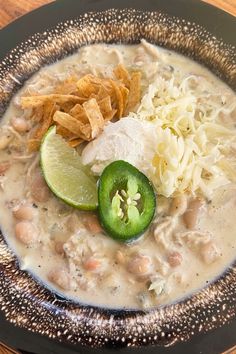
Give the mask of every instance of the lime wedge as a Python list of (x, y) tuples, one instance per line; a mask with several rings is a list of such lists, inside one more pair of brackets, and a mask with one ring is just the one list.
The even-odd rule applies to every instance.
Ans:
[(91, 174), (90, 169), (82, 164), (80, 156), (75, 149), (70, 147), (64, 139), (60, 135), (56, 134), (56, 127), (52, 126), (45, 135), (42, 142), (40, 151), (41, 157), (41, 165), (45, 180), (52, 192), (58, 197), (68, 204), (76, 208), (83, 210), (94, 210), (97, 206), (97, 188), (96, 179)]

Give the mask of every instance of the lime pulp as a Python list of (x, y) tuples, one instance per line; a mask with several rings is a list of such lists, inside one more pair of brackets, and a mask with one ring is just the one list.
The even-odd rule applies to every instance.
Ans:
[(64, 139), (60, 135), (56, 134), (56, 127), (52, 126), (45, 135), (41, 144), (40, 152), (41, 166), (46, 183), (54, 194), (68, 204), (76, 208), (83, 210), (95, 210), (98, 204), (97, 197), (97, 188), (96, 179), (91, 174), (90, 169), (82, 164), (80, 156), (75, 149), (70, 147)]

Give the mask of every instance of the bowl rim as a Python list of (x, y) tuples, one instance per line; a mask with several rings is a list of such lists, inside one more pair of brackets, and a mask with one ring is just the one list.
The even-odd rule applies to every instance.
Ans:
[[(0, 49), (0, 60), (13, 48), (18, 44), (25, 41), (28, 37), (32, 35), (32, 31), (28, 29), (32, 23), (38, 23), (34, 31), (35, 33), (50, 29), (46, 25), (53, 16), (56, 25), (58, 22), (58, 17), (55, 16), (55, 11), (59, 13), (59, 22), (62, 22), (68, 19), (65, 10), (64, 14), (62, 9), (75, 3), (74, 0), (63, 0), (61, 1), (48, 4), (18, 19), (4, 28), (0, 32), (0, 41), (5, 44)], [(182, 5), (186, 5), (187, 7), (191, 7), (192, 12), (189, 11), (190, 17), (187, 19), (192, 22), (204, 12), (207, 18), (210, 13), (216, 20), (220, 17), (222, 22), (227, 23), (227, 31), (224, 29), (223, 35), (220, 37), (224, 40), (228, 37), (227, 44), (236, 45), (236, 38), (230, 35), (230, 39), (226, 32), (228, 31), (232, 34), (233, 33), (232, 28), (236, 28), (235, 17), (214, 7), (214, 6), (201, 2), (201, 3), (197, 0), (177, 0)], [(88, 1), (84, 0), (80, 0), (79, 7), (80, 5), (84, 13), (94, 9), (94, 6), (99, 6), (99, 11), (107, 9), (108, 4), (112, 6), (108, 8), (117, 7), (117, 0), (102, 0), (98, 2), (95, 0)], [(155, 2), (149, 1), (146, 2), (151, 4), (151, 8), (159, 6), (165, 8), (164, 12), (172, 14), (176, 0), (170, 0), (167, 2), (164, 0), (159, 0)], [(136, 8), (136, 5), (141, 4), (139, 9), (143, 8), (144, 6), (140, 0), (134, 5), (127, 6), (128, 0), (120, 0), (118, 8)], [(218, 37), (218, 30), (220, 34), (222, 29), (214, 26), (216, 36)], [(201, 26), (208, 27), (208, 21), (204, 24), (203, 18), (201, 16)], [(10, 37), (10, 41), (5, 40), (6, 37)], [(40, 21), (43, 15), (45, 21)], [(198, 11), (194, 12), (196, 8)]]

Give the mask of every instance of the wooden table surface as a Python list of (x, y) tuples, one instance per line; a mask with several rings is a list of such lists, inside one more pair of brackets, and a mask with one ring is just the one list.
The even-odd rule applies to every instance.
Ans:
[[(54, 0), (0, 0), (0, 28), (6, 25), (18, 17), (28, 12), (45, 4), (52, 2)], [(204, 0), (204, 1), (212, 4), (236, 16), (236, 0)]]
[[(11, 22), (15, 19), (30, 11), (39, 7), (45, 4), (52, 2), (54, 0), (0, 0), (0, 29), (6, 25)], [(214, 5), (236, 16), (236, 0), (204, 0), (204, 1)], [(0, 343), (0, 354), (17, 354), (14, 350), (6, 347), (5, 345)], [(235, 347), (224, 353), (225, 354), (236, 354), (236, 345)]]

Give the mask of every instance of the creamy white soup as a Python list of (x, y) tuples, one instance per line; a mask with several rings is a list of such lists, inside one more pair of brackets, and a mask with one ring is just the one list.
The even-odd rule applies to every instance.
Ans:
[[(18, 257), (21, 269), (30, 272), (53, 291), (79, 302), (113, 308), (149, 308), (177, 301), (206, 286), (224, 272), (234, 260), (236, 255), (236, 173), (236, 97), (233, 91), (206, 69), (195, 62), (174, 52), (152, 45), (143, 40), (137, 45), (108, 45), (102, 44), (83, 47), (75, 54), (43, 68), (25, 83), (23, 87), (14, 97), (1, 121), (0, 140), (0, 224), (7, 241)], [(114, 79), (114, 68), (122, 64), (129, 73), (138, 71), (141, 76), (141, 94), (138, 104), (119, 118), (108, 121), (95, 137), (75, 147), (83, 162), (97, 179), (107, 165), (116, 160), (127, 161), (146, 175), (154, 186), (157, 204), (154, 218), (145, 233), (131, 242), (121, 242), (110, 237), (99, 222), (96, 211), (82, 211), (68, 205), (54, 195), (47, 186), (40, 167), (40, 153), (37, 149), (29, 149), (28, 142), (35, 128), (43, 124), (38, 117), (34, 117), (34, 107), (23, 108), (21, 98), (55, 94), (55, 87), (75, 76), (77, 81), (89, 73), (97, 77)], [(70, 88), (65, 94), (71, 94)]]

